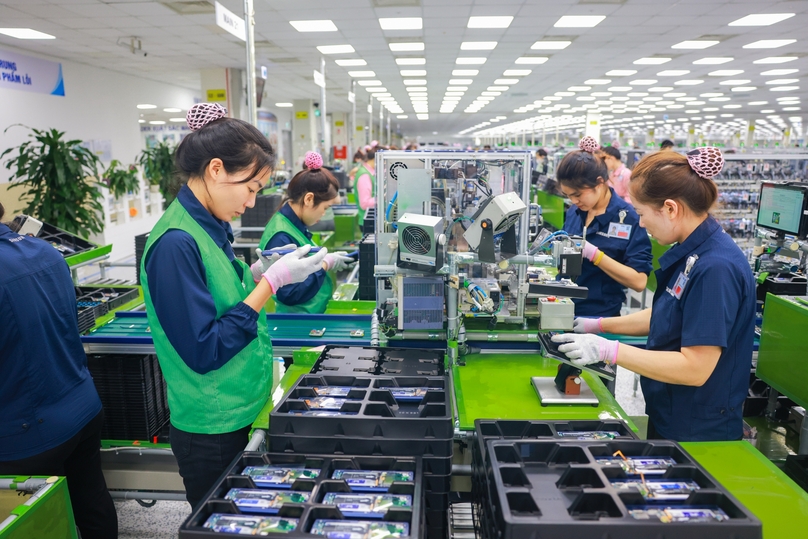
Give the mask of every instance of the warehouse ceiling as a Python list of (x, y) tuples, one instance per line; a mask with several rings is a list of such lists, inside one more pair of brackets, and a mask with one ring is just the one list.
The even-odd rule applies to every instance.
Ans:
[[(808, 16), (808, 1), (629, 0), (255, 0), (256, 64), (269, 67), (265, 104), (320, 97), (312, 74), (325, 56), (329, 110), (350, 111), (347, 97), (353, 77), (357, 84), (357, 112), (366, 119), (370, 89), (383, 100), (404, 134), (447, 138), (521, 121), (565, 115), (581, 117), (589, 110), (600, 111), (608, 122), (640, 120), (704, 121), (711, 116), (718, 121), (768, 119), (761, 129), (777, 128), (771, 117), (798, 118), (806, 91), (803, 79), (808, 65), (808, 40), (803, 36)], [(29, 28), (55, 36), (48, 40), (22, 40), (0, 34), (0, 44), (199, 90), (199, 69), (214, 67), (245, 67), (244, 43), (215, 26), (213, 4), (204, 0), (1, 0), (0, 27)], [(297, 31), (292, 21), (331, 21), (328, 31)], [(243, 15), (242, 0), (221, 0), (224, 7)], [(780, 15), (760, 21), (743, 19), (754, 14)], [(324, 54), (317, 48), (330, 46), (349, 51)], [(140, 51), (131, 51), (132, 37), (140, 40)], [(404, 26), (411, 29), (383, 29), (381, 25)], [(345, 66), (345, 59), (361, 65)]]

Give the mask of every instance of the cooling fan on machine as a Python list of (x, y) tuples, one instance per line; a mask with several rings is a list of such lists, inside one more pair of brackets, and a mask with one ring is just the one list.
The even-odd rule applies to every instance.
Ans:
[(464, 237), (472, 249), (476, 250), (480, 261), (487, 262), (496, 262), (494, 239), (496, 235), (502, 235), (502, 240), (500, 246), (500, 253), (502, 260), (517, 255), (516, 233), (515, 226), (528, 207), (515, 192), (508, 192), (486, 199), (481, 205), (472, 218), (473, 222), (465, 232)]
[(443, 249), (446, 239), (444, 233), (444, 218), (409, 213), (405, 213), (397, 222), (398, 244), (399, 242), (397, 263), (398, 267), (430, 271), (434, 271), (443, 265)]

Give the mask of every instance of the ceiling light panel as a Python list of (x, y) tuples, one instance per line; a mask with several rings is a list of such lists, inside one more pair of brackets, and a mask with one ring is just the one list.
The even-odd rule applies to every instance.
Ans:
[(596, 26), (606, 18), (605, 16), (594, 15), (587, 15), (585, 16), (562, 16), (553, 26), (557, 28), (591, 28)]
[(404, 17), (400, 18), (380, 18), (379, 23), (382, 30), (419, 30), (423, 28), (423, 21), (421, 17)]
[(332, 32), (338, 30), (332, 20), (302, 20), (300, 21), (290, 21), (290, 24), (299, 32)]
[(508, 28), (513, 20), (514, 16), (471, 16), (468, 21), (467, 28)]
[(55, 39), (55, 36), (29, 28), (0, 28), (0, 34), (19, 39), (26, 40), (48, 40)]
[(571, 41), (555, 40), (544, 40), (542, 41), (537, 41), (531, 46), (531, 50), (561, 50), (567, 48), (571, 43)]
[(657, 76), (663, 77), (672, 76), (683, 76), (688, 74), (691, 72), (688, 70), (663, 70), (665, 71), (657, 72)]
[(799, 83), (799, 79), (775, 79), (766, 81), (767, 86), (768, 85), (786, 85), (795, 83)]
[(512, 69), (503, 71), (503, 76), (507, 77), (520, 76), (526, 76), (531, 74), (533, 70), (523, 69)]
[[(404, 79), (403, 81), (404, 85), (409, 86), (423, 86), (427, 84), (427, 81), (424, 79)], [(362, 82), (363, 81), (358, 82), (361, 84)]]
[(383, 87), (365, 87), (365, 90), (369, 93), (380, 93), (387, 92), (387, 88)]
[(743, 46), (744, 49), (770, 49), (777, 48), (791, 44), (796, 42), (796, 39), (779, 39), (777, 40), (760, 40)]
[(461, 42), (461, 50), (493, 50), (497, 45), (497, 41), (482, 41), (478, 42)]
[(728, 26), (768, 26), (783, 21), (796, 15), (793, 13), (778, 13), (774, 14), (752, 14), (729, 23)]
[(339, 59), (334, 61), (336, 64), (343, 67), (355, 67), (368, 65), (366, 61), (362, 59)]
[(377, 80), (360, 80), (362, 81), (357, 81), (359, 85), (364, 86), (379, 86), (382, 84), (381, 81)]
[(516, 59), (515, 64), (521, 64), (538, 65), (543, 64), (548, 61), (548, 57), (534, 56), (524, 56)]
[(781, 76), (793, 74), (798, 72), (798, 69), (776, 69), (772, 70), (765, 71), (760, 74), (763, 76)]
[(402, 77), (423, 77), (427, 75), (427, 71), (425, 70), (401, 70), (400, 73)]
[(704, 80), (696, 79), (685, 79), (683, 80), (676, 81), (675, 80), (674, 85), (681, 86), (693, 86), (698, 85), (704, 83)]
[(375, 77), (376, 75), (374, 71), (350, 71), (348, 72), (349, 76), (356, 78)]
[(426, 61), (425, 58), (396, 58), (396, 65), (425, 65)]
[(729, 80), (724, 80), (719, 83), (720, 85), (724, 85), (737, 86), (747, 84), (751, 82), (751, 80), (743, 79), (733, 79)]
[(660, 57), (645, 57), (634, 61), (633, 63), (637, 65), (658, 65), (666, 63), (672, 60), (672, 58)]
[(473, 79), (450, 79), (449, 81), (449, 85), (466, 85), (471, 84), (473, 83)]
[(720, 43), (719, 41), (705, 40), (688, 40), (675, 44), (670, 48), (677, 49), (691, 49), (695, 50), (704, 49), (711, 47)]
[(799, 59), (795, 56), (783, 56), (781, 57), (769, 57), (753, 61), (753, 64), (780, 64), (789, 62)]
[(336, 54), (341, 54), (354, 53), (355, 49), (349, 43), (344, 45), (335, 45), (317, 46), (318, 51), (325, 55)]
[(732, 57), (707, 57), (691, 62), (696, 65), (718, 65), (730, 62), (735, 59)]
[(394, 43), (389, 43), (389, 47), (392, 52), (414, 52), (423, 51), (425, 47), (423, 42), (392, 42)]

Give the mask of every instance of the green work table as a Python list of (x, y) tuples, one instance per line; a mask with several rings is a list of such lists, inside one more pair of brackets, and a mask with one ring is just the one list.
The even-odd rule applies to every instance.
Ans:
[(735, 442), (686, 442), (681, 444), (691, 456), (711, 474), (763, 523), (763, 539), (794, 539), (808, 536), (808, 494), (782, 472), (754, 447), (745, 441)]
[(474, 430), (474, 420), (484, 418), (553, 420), (624, 419), (635, 432), (636, 427), (598, 378), (588, 373), (583, 373), (583, 377), (600, 401), (599, 406), (583, 405), (558, 405), (542, 406), (530, 380), (534, 376), (555, 376), (559, 362), (536, 354), (526, 353), (520, 354), (505, 353), (501, 354), (472, 354), (465, 356), (465, 366), (454, 366), (452, 370), (461, 430)]
[(252, 426), (253, 429), (262, 429), (268, 431), (269, 427), (269, 414), (276, 405), (281, 402), (284, 394), (291, 389), (300, 376), (309, 373), (320, 354), (320, 348), (308, 349), (295, 351), (293, 356), (294, 362), (285, 372), (278, 385), (274, 390), (258, 415)]

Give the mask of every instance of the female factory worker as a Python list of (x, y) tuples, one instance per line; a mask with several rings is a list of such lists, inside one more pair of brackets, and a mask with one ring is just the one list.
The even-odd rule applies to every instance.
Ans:
[(273, 369), (272, 349), (263, 306), (272, 293), (284, 285), (302, 280), (320, 267), (325, 251), (307, 258), (308, 246), (282, 257), (269, 267), (261, 260), (250, 267), (236, 258), (230, 243), (233, 238), (229, 221), (254, 205), (256, 193), (264, 187), (275, 161), (275, 153), (265, 137), (256, 128), (240, 120), (224, 117), (227, 111), (219, 105), (205, 103), (194, 105), (186, 116), (192, 132), (177, 147), (175, 161), (178, 172), (186, 182), (150, 234), (143, 256), (142, 282), (149, 324), (160, 366), (166, 379), (171, 416), (170, 441), (192, 507), (197, 505), (238, 452), (246, 447), (250, 426), (270, 395)]
[[(285, 203), (269, 222), (259, 242), (259, 247), (263, 250), (286, 246), (292, 244), (299, 246), (313, 245), (312, 236), (307, 227), (317, 223), (329, 207), (338, 202), (338, 182), (328, 170), (322, 167), (323, 163), (321, 156), (314, 152), (307, 152), (304, 162), (304, 170), (300, 172), (291, 180), (286, 192)], [(335, 253), (327, 255), (322, 262), (322, 267), (301, 282), (284, 286), (275, 291), (275, 312), (312, 313), (323, 313), (333, 293), (333, 283), (327, 272), (331, 270), (340, 271), (354, 260)]]
[(376, 181), (375, 176), (375, 157), (378, 147), (374, 145), (366, 150), (366, 160), (359, 168), (354, 177), (353, 189), (357, 194), (357, 198), (360, 209), (359, 214), (359, 223), (363, 222), (366, 211), (371, 208), (375, 207), (375, 185)]
[[(0, 392), (3, 413), (0, 419), (0, 475), (23, 476), (66, 476), (75, 521), (84, 539), (115, 539), (118, 534), (117, 514), (102, 473), (100, 451), (104, 416), (101, 403), (88, 368), (77, 325), (76, 297), (70, 271), (62, 255), (47, 242), (18, 234), (0, 223), (0, 328)], [(0, 204), (0, 220), (5, 211)]]
[(566, 213), (564, 229), (569, 234), (582, 235), (586, 226), (586, 234), (583, 252), (585, 259), (580, 277), (576, 280), (577, 285), (588, 287), (588, 297), (584, 300), (574, 300), (576, 316), (593, 317), (618, 316), (625, 297), (625, 287), (638, 291), (644, 290), (652, 267), (651, 245), (647, 233), (639, 224), (639, 217), (629, 203), (621, 199), (607, 183), (608, 173), (604, 160), (593, 153), (599, 148), (595, 139), (587, 135), (579, 143), (580, 150), (568, 153), (557, 167), (556, 176), (562, 191), (574, 205)]
[(660, 269), (656, 271), (658, 286), (651, 308), (623, 317), (587, 320), (576, 328), (576, 332), (605, 332), (630, 335), (648, 335), (647, 349), (643, 350), (589, 334), (565, 334), (552, 337), (555, 342), (567, 342), (559, 349), (581, 364), (603, 361), (622, 366), (640, 374), (649, 422), (649, 436), (684, 441), (739, 440), (743, 433), (742, 406), (747, 392), (752, 353), (755, 309), (755, 289), (752, 273), (744, 254), (708, 212), (716, 200), (717, 190), (712, 178), (722, 169), (723, 159), (717, 148), (701, 148), (684, 155), (673, 152), (654, 153), (641, 160), (633, 170), (630, 192), (642, 224), (662, 244), (676, 244), (659, 259)]

